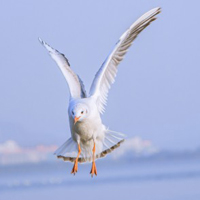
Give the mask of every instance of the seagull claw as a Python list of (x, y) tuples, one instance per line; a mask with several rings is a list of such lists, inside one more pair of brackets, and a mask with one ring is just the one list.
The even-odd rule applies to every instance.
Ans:
[(92, 178), (94, 174), (97, 176), (97, 170), (95, 162), (93, 160), (92, 165), (92, 167), (90, 172), (91, 176)]
[(71, 174), (75, 174), (74, 175), (77, 173), (78, 169), (78, 163), (77, 158), (74, 163), (74, 165), (72, 169)]

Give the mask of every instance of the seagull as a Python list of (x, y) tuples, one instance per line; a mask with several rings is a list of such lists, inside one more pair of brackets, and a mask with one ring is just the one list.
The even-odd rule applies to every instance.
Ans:
[(92, 177), (97, 174), (97, 170), (95, 162), (96, 159), (103, 157), (115, 149), (119, 147), (124, 140), (124, 134), (110, 130), (102, 123), (101, 116), (104, 113), (109, 89), (114, 82), (117, 72), (119, 63), (120, 63), (134, 40), (142, 30), (143, 30), (152, 22), (156, 19), (156, 15), (161, 12), (161, 8), (157, 7), (147, 12), (134, 22), (127, 31), (124, 32), (116, 44), (114, 48), (103, 63), (95, 76), (88, 95), (87, 94), (83, 83), (79, 76), (71, 69), (67, 57), (49, 45), (40, 38), (39, 39), (40, 43), (45, 47), (54, 61), (55, 61), (62, 72), (68, 84), (70, 95), (68, 111), (71, 136), (61, 147), (56, 150), (55, 155), (65, 161), (69, 161), (74, 163), (71, 173), (75, 175), (78, 170), (78, 163), (88, 162), (92, 162), (92, 165), (90, 173)]

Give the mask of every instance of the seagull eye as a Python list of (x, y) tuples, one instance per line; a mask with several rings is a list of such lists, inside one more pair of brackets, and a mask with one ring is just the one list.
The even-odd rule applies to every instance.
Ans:
[(83, 112), (85, 111), (81, 111), (81, 114), (85, 113)]

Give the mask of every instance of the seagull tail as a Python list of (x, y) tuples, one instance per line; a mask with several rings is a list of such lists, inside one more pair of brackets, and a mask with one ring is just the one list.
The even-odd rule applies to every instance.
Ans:
[(121, 145), (121, 143), (123, 143), (125, 139), (126, 135), (122, 133), (114, 131), (107, 129), (105, 133), (105, 137), (103, 143), (103, 151), (97, 156), (99, 157), (103, 157), (107, 155), (109, 153), (110, 153)]
[[(106, 129), (105, 131), (105, 135), (103, 140), (97, 140), (96, 143), (96, 159), (103, 157), (107, 156), (106, 155), (114, 150), (119, 147), (124, 140), (125, 136), (124, 134)], [(54, 154), (59, 158), (64, 159), (62, 160), (67, 161), (74, 162), (77, 156), (78, 151), (77, 142), (76, 142), (71, 138), (69, 138), (63, 145), (56, 150)], [(91, 162), (92, 160), (92, 154), (93, 142), (91, 139), (88, 144), (89, 145), (84, 146), (84, 144), (80, 143), (81, 147), (81, 153), (78, 159), (78, 162), (82, 163), (85, 162)]]
[[(76, 160), (78, 152), (78, 147), (77, 142), (72, 139), (74, 138), (69, 138), (63, 145), (56, 150), (54, 154), (58, 157), (56, 158), (63, 159), (64, 161), (68, 161), (73, 162)], [(92, 160), (92, 154), (93, 142), (91, 139), (88, 144), (89, 145), (83, 146), (85, 145), (81, 142), (80, 144), (81, 148), (81, 154), (79, 155), (78, 162), (80, 163), (87, 162), (91, 162)]]
[(57, 149), (54, 153), (57, 157), (57, 158), (61, 158), (65, 161), (69, 161), (73, 162), (75, 159), (77, 155), (78, 150), (77, 147), (77, 143), (71, 138), (69, 138), (64, 144)]

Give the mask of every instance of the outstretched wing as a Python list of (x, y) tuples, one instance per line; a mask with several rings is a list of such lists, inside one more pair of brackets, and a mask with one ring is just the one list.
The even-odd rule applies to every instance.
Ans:
[(120, 38), (111, 54), (108, 56), (97, 73), (96, 74), (91, 87), (90, 90), (90, 96), (92, 96), (96, 99), (98, 108), (100, 113), (103, 113), (105, 110), (106, 101), (107, 101), (108, 92), (112, 83), (114, 83), (117, 71), (117, 67), (120, 62), (123, 58), (128, 49), (131, 45), (133, 41), (143, 29), (145, 29), (150, 23), (156, 19), (156, 17), (155, 16), (161, 12), (161, 8), (154, 8), (143, 15), (136, 21), (131, 25), (131, 26)]
[(70, 67), (70, 65), (67, 59), (64, 54), (61, 53), (55, 49), (54, 49), (40, 38), (39, 39), (39, 40), (43, 46), (47, 49), (50, 55), (57, 64), (62, 72), (68, 84), (70, 91), (70, 97), (75, 99), (76, 98), (85, 98), (86, 96), (86, 92), (82, 81), (79, 76), (74, 73)]

